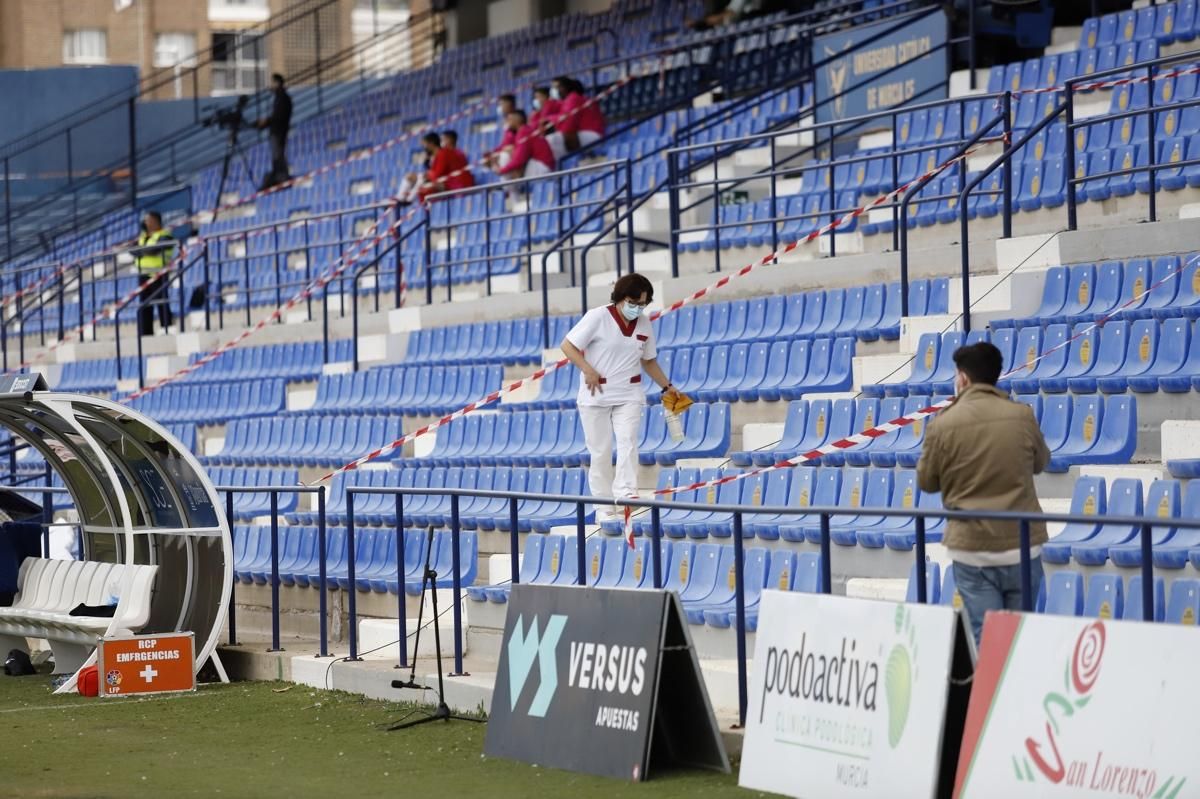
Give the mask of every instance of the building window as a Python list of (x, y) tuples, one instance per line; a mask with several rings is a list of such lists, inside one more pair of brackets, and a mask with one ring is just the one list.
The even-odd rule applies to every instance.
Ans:
[(266, 45), (260, 37), (234, 32), (213, 32), (212, 37), (212, 94), (253, 94), (267, 86)]
[(107, 64), (107, 35), (104, 29), (81, 29), (64, 32), (63, 41), (63, 64)]
[(158, 33), (155, 42), (154, 66), (160, 68), (178, 65), (185, 66), (191, 66), (195, 64), (196, 47), (196, 36), (192, 33)]

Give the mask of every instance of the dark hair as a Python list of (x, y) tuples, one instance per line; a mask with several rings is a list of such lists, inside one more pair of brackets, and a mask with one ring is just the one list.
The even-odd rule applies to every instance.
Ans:
[(583, 83), (574, 79), (570, 79), (567, 87), (568, 93), (572, 92), (582, 94), (586, 94), (586, 89)]
[(157, 224), (162, 225), (162, 218), (161, 213), (155, 210), (148, 210), (145, 214), (145, 216), (153, 219)]
[(527, 116), (524, 110), (518, 108), (514, 108), (514, 110), (508, 113), (517, 115), (520, 117), (522, 124), (527, 123)]
[(449, 139), (456, 144), (458, 140), (457, 132), (449, 129), (442, 131), (441, 136)]
[(639, 300), (644, 293), (648, 301), (652, 301), (654, 293), (653, 285), (644, 275), (637, 273), (632, 273), (624, 276), (616, 281), (611, 296), (611, 302), (615, 304), (627, 299)]
[(499, 99), (502, 103), (506, 101), (515, 105), (516, 101), (516, 96), (510, 93), (500, 95)]
[(284, 84), (285, 80), (283, 75), (279, 73), (273, 73), (271, 77), (272, 77), (272, 81), (277, 82), (280, 84)]
[(550, 93), (550, 88), (545, 86), (538, 86), (533, 89), (533, 94), (541, 94), (549, 97)]
[(426, 133), (422, 138), (422, 141), (440, 147), (440, 138), (438, 133), (434, 132)]
[(999, 349), (991, 343), (982, 341), (974, 344), (959, 347), (953, 354), (953, 360), (957, 368), (969, 378), (972, 383), (995, 385), (1000, 377), (1003, 366), (1003, 357)]
[(552, 82), (561, 84), (565, 87), (568, 87), (572, 81), (571, 77), (564, 75), (560, 75), (552, 79)]

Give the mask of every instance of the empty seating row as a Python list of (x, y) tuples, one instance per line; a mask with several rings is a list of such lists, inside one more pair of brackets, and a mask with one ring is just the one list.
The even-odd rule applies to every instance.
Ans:
[[(661, 348), (685, 345), (750, 342), (772, 342), (785, 339), (831, 337), (854, 335), (864, 341), (898, 338), (901, 308), (899, 283), (844, 289), (834, 289), (783, 296), (779, 295), (738, 301), (687, 306), (656, 321), (656, 343)], [(909, 316), (946, 313), (948, 300), (948, 281), (944, 279), (911, 281), (909, 289)]]
[[(352, 339), (329, 340), (329, 350), (327, 359), (322, 341), (314, 341), (290, 344), (277, 344), (231, 350), (185, 379), (197, 382), (203, 381), (207, 382), (245, 380), (259, 380), (263, 378), (283, 378), (294, 381), (318, 379), (322, 372), (322, 365), (326, 363), (343, 362), (352, 360)], [(201, 358), (203, 354), (194, 354), (189, 360), (193, 363)]]
[(1182, 256), (1178, 255), (1131, 259), (1123, 263), (1119, 261), (1053, 267), (1046, 272), (1040, 306), (1029, 317), (1017, 319), (997, 319), (992, 322), (994, 328), (1021, 328), (1040, 325), (1088, 322), (1113, 314), (1119, 319), (1165, 319), (1177, 317), (1200, 318), (1200, 252)]
[[(1051, 574), (1043, 584), (1044, 590), (1038, 609), (1042, 612), (1062, 615), (1092, 617), (1106, 619), (1144, 620), (1142, 575), (1130, 575), (1127, 582), (1120, 574), (1098, 573), (1086, 578), (1078, 572), (1064, 570)], [(1173, 581), (1168, 595), (1164, 578), (1156, 577), (1152, 583), (1153, 621), (1187, 625), (1195, 625), (1200, 606), (1200, 580), (1182, 579)]]
[[(664, 588), (678, 593), (690, 623), (726, 628), (735, 623), (735, 602), (734, 547), (727, 545), (663, 540), (660, 551), (660, 565)], [(745, 609), (748, 630), (756, 630), (759, 599), (764, 588), (810, 592), (820, 591), (821, 556), (811, 552), (797, 553), (781, 549), (749, 548), (744, 553)], [(628, 588), (648, 588), (653, 586), (652, 543), (646, 539), (638, 540), (632, 550), (621, 538), (602, 539), (593, 537), (585, 542), (585, 581), (588, 586)], [(579, 540), (576, 536), (537, 535), (526, 538), (521, 563), (520, 582), (535, 585), (577, 585)], [(511, 588), (508, 584), (469, 587), (467, 596), (474, 601), (506, 602)]]
[[(268, 469), (219, 467), (208, 470), (208, 477), (214, 486), (234, 488), (279, 487), (283, 488), (294, 487), (300, 483), (297, 469)], [(233, 513), (235, 519), (247, 519), (262, 516), (269, 516), (271, 512), (270, 492), (233, 491)], [(282, 491), (277, 494), (277, 513), (289, 513), (297, 507), (298, 495), (295, 491)]]
[[(589, 492), (585, 473), (578, 469), (549, 468), (485, 467), (470, 469), (419, 466), (408, 463), (398, 468), (354, 471), (337, 475), (332, 480), (326, 509), (328, 524), (347, 524), (348, 514), (346, 488), (351, 486), (430, 488), (438, 487), (586, 496)], [(448, 527), (451, 523), (451, 503), (448, 495), (409, 495), (401, 501), (393, 494), (355, 495), (355, 525), (395, 526), (402, 510), (405, 527)], [(510, 529), (510, 500), (479, 497), (463, 497), (460, 501), (460, 524), (465, 530), (506, 531)], [(519, 500), (518, 505), (518, 530), (548, 532), (552, 526), (576, 523), (576, 505), (561, 501)], [(289, 513), (286, 518), (290, 524), (317, 524), (317, 513), (309, 510)], [(585, 520), (594, 518), (594, 508), (585, 506)]]
[[(209, 462), (220, 465), (257, 464), (306, 466), (313, 467), (338, 466), (402, 436), (402, 416), (332, 417), (315, 415), (310, 416), (289, 416), (264, 419), (235, 420), (227, 426), (227, 436), (221, 452), (206, 458)], [(398, 451), (390, 457), (399, 457)]]
[[(1127, 584), (1121, 575), (1108, 573), (1094, 574), (1086, 580), (1077, 572), (1064, 570), (1048, 574), (1034, 602), (1035, 612), (1109, 619), (1144, 620), (1143, 608), (1142, 575), (1131, 575)], [(1155, 577), (1152, 588), (1154, 603), (1153, 617), (1155, 621), (1195, 626), (1200, 610), (1200, 579), (1179, 579), (1172, 582), (1168, 600), (1165, 582), (1162, 577)], [(927, 564), (927, 601), (962, 608), (961, 598), (957, 591), (953, 564), (942, 569), (935, 561)], [(916, 601), (916, 566), (910, 572), (906, 601)]]
[[(68, 362), (63, 364), (57, 384), (52, 387), (55, 391), (89, 393), (110, 392), (114, 390), (118, 379), (117, 359), (101, 359)], [(137, 357), (126, 357), (121, 359), (121, 379), (138, 379)]]
[[(575, 466), (587, 463), (589, 459), (577, 410), (532, 410), (512, 413), (476, 413), (439, 428), (433, 450), (423, 461), (442, 466), (521, 465)], [(639, 436), (639, 451), (642, 462), (648, 465), (657, 462), (667, 466), (680, 458), (722, 456), (728, 448), (731, 432), (729, 406), (724, 403), (697, 403), (684, 414), (684, 439), (675, 442), (668, 433), (661, 406), (654, 406), (644, 414)]]
[(383, 411), (408, 415), (439, 415), (453, 411), (500, 388), (503, 376), (503, 367), (499, 364), (485, 365), (380, 367), (349, 374), (325, 375), (318, 380), (315, 403), (308, 411), (323, 414), (376, 413)]
[[(740, 451), (731, 453), (731, 460), (735, 466), (768, 466), (814, 450), (826, 444), (931, 406), (945, 398), (940, 396), (889, 397), (883, 400), (867, 398), (830, 400), (794, 401), (788, 407), (781, 439), (771, 446), (755, 451)], [(928, 420), (919, 420), (901, 429), (873, 438), (865, 444), (821, 456), (812, 464), (890, 467), (897, 466), (913, 468), (919, 459)]]
[[(500, 362), (506, 365), (540, 363), (543, 346), (543, 333), (542, 318), (533, 318), (442, 327), (415, 331), (409, 334), (405, 359), (406, 364), (431, 364)], [(573, 317), (550, 317), (550, 346), (557, 345), (577, 319)]]
[[(796, 512), (784, 514), (746, 512), (743, 516), (743, 535), (748, 538), (820, 543), (819, 517), (803, 510), (811, 506), (842, 507), (848, 512), (831, 518), (831, 538), (837, 545), (909, 551), (915, 543), (915, 521), (909, 517), (883, 517), (866, 512), (873, 508), (940, 510), (940, 494), (925, 494), (918, 489), (914, 470), (849, 468), (842, 469), (801, 466), (752, 476), (713, 487), (679, 491), (668, 496), (680, 502), (797, 508)], [(689, 511), (668, 508), (660, 517), (663, 534), (670, 538), (731, 538), (734, 514), (721, 511)], [(709, 481), (737, 470), (680, 468), (661, 471), (657, 487), (659, 491)], [(930, 520), (925, 527), (929, 542), (941, 541), (943, 522)], [(643, 514), (634, 521), (634, 534), (648, 536), (652, 530), (649, 517)], [(606, 533), (621, 534), (621, 522), (607, 521), (601, 524)]]
[[(1103, 477), (1080, 477), (1074, 486), (1070, 513), (1098, 518), (1095, 523), (1070, 523), (1043, 547), (1042, 556), (1047, 563), (1063, 564), (1073, 561), (1081, 565), (1102, 566), (1109, 562), (1118, 567), (1141, 567), (1142, 557), (1139, 526), (1106, 524), (1101, 521), (1104, 516), (1148, 516), (1166, 519), (1177, 518), (1200, 519), (1200, 482), (1190, 481), (1185, 489), (1176, 480), (1156, 480), (1144, 489), (1140, 480), (1128, 478), (1116, 478), (1108, 491)], [(1152, 527), (1153, 562), (1157, 568), (1180, 569), (1190, 562), (1200, 569), (1200, 530), (1177, 528), (1168, 522)]]
[[(706, 402), (772, 401), (797, 399), (807, 393), (843, 391), (850, 389), (853, 380), (852, 369), (856, 340), (851, 337), (840, 338), (796, 339), (785, 341), (693, 346), (661, 351), (658, 358), (659, 364), (677, 388), (698, 400)], [(647, 391), (648, 401), (658, 402), (661, 392), (656, 386)]]
[[(1149, 319), (1109, 321), (1097, 329), (1087, 322), (1077, 324), (1072, 335), (1067, 324), (1023, 328), (1014, 337), (1011, 328), (993, 331), (993, 340), (1012, 342), (1014, 360), (1029, 365), (1002, 381), (1002, 385), (1023, 393), (1060, 393), (1064, 392), (1120, 394), (1130, 390), (1141, 393), (1167, 392), (1176, 393), (1186, 392), (1200, 385), (1200, 337), (1193, 336), (1193, 321), (1181, 317), (1160, 321)], [(1048, 353), (1039, 360), (1039, 353)]]
[[(360, 592), (420, 594), (430, 533), (422, 531), (404, 532), (402, 541), (403, 561), (399, 560), (397, 532), (391, 529), (368, 529), (355, 529), (355, 588)], [(318, 528), (287, 525), (277, 529), (277, 562), (280, 583), (285, 586), (318, 587), (320, 571)], [(243, 583), (265, 585), (271, 581), (271, 529), (269, 525), (234, 527), (234, 576)], [(326, 532), (326, 584), (329, 589), (350, 590), (348, 554), (348, 530), (344, 527), (329, 527)], [(453, 544), (450, 532), (438, 532), (433, 534), (430, 566), (439, 574), (435, 587), (450, 588), (453, 584)], [(459, 541), (460, 585), (467, 586), (474, 582), (478, 569), (477, 536), (472, 532), (462, 532)]]
[(260, 379), (241, 383), (234, 383), (169, 385), (131, 401), (129, 406), (163, 423), (193, 421), (208, 424), (218, 424), (230, 419), (273, 415), (283, 412), (286, 402), (286, 383), (279, 379)]

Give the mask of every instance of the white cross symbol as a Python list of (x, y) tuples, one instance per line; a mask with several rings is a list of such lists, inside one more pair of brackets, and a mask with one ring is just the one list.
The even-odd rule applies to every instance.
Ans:
[(151, 665), (147, 664), (144, 669), (139, 672), (140, 676), (145, 680), (147, 684), (151, 683), (158, 674), (158, 672)]

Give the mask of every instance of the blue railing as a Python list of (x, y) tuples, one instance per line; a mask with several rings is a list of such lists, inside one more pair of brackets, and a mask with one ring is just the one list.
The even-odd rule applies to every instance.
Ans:
[[(578, 585), (586, 585), (586, 509), (590, 506), (627, 506), (651, 511), (652, 586), (664, 587), (660, 543), (663, 539), (661, 511), (674, 510), (731, 513), (735, 577), (735, 604), (734, 629), (736, 638), (740, 721), (744, 724), (747, 700), (747, 670), (743, 516), (766, 514), (796, 514), (797, 507), (740, 505), (630, 499), (617, 500), (596, 497), (449, 488), (384, 487), (347, 487), (347, 567), (350, 586), (354, 585), (355, 496), (384, 494), (396, 496), (397, 551), (403, 553), (405, 496), (450, 496), (450, 531), (453, 556), (452, 575), (455, 673), (462, 673), (463, 633), (461, 622), (460, 498), (469, 497), (507, 500), (510, 520), (510, 583), (519, 583), (520, 535), (518, 531), (518, 505), (522, 501), (574, 504), (576, 508), (577, 564)], [(870, 508), (871, 516), (912, 519), (915, 527), (916, 602), (927, 603), (926, 527), (929, 519), (1010, 521), (1018, 524), (1022, 610), (1032, 613), (1036, 597), (1032, 587), (1031, 525), (1039, 522), (1095, 524), (1100, 517), (1106, 525), (1138, 527), (1141, 550), (1142, 606), (1145, 621), (1155, 621), (1152, 535), (1153, 527), (1167, 525), (1185, 529), (1200, 529), (1200, 520), (1139, 516), (1133, 517), (910, 508), (912, 509)], [(832, 593), (831, 542), (830, 519), (845, 512), (845, 508), (830, 506), (805, 506), (805, 514), (819, 517), (821, 565), (820, 592)], [(355, 590), (348, 596), (350, 660), (358, 657)], [(406, 657), (403, 634), (400, 639), (401, 658)], [(398, 558), (398, 571), (403, 569), (403, 555)]]

